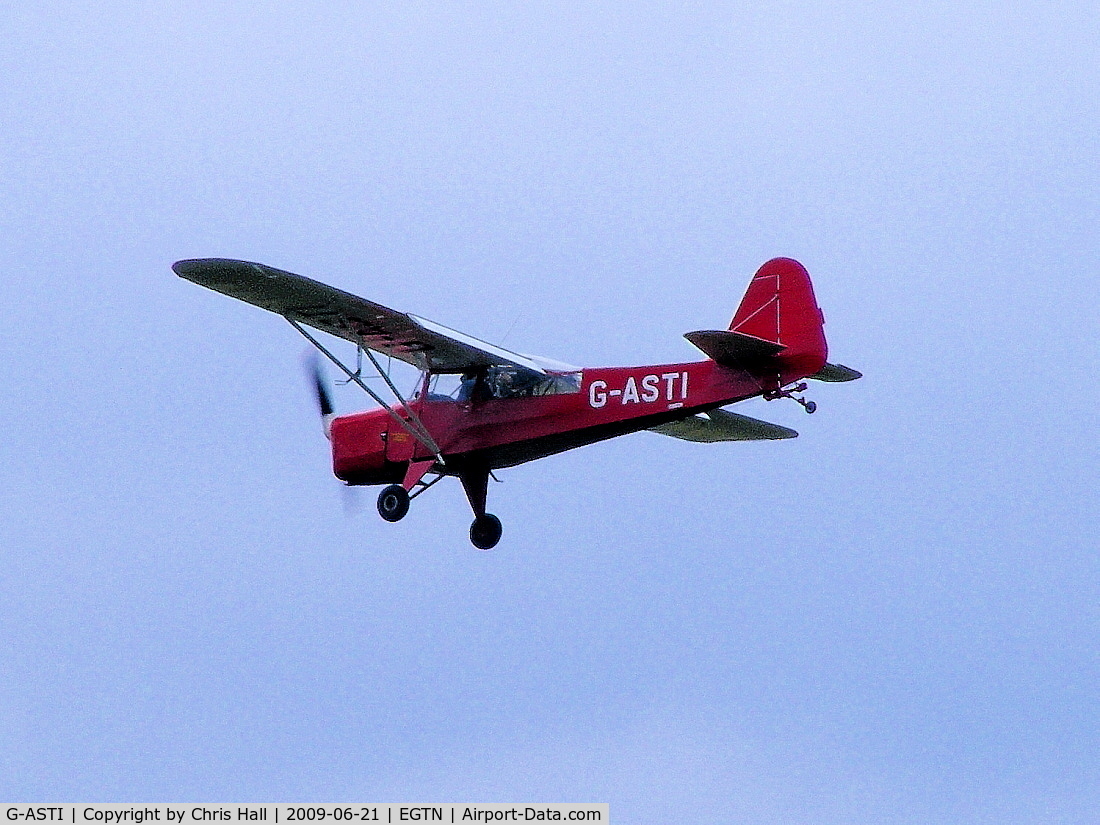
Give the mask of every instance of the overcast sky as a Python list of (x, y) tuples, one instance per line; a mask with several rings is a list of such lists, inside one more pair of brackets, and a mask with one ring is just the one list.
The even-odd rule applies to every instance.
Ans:
[[(1100, 584), (1097, 477), (1100, 54), (1095, 3), (555, 3), (109, 3), (9, 4), (0, 13), (0, 380), (0, 798), (13, 801), (609, 801), (615, 822), (1093, 822), (1100, 805)], [(788, 402), (749, 401), (737, 410), (800, 430), (798, 440), (705, 446), (642, 433), (502, 472), (488, 494), (505, 536), (491, 554), (468, 545), (469, 508), (456, 482), (438, 485), (396, 526), (376, 517), (373, 490), (351, 499), (335, 480), (301, 364), (304, 342), (281, 319), (178, 279), (169, 266), (181, 257), (241, 257), (300, 273), (513, 349), (589, 366), (690, 360), (685, 331), (726, 326), (755, 268), (777, 254), (806, 264), (828, 321), (830, 359), (864, 371), (860, 383), (814, 386), (815, 416)], [(337, 394), (341, 412), (370, 405), (350, 388)]]

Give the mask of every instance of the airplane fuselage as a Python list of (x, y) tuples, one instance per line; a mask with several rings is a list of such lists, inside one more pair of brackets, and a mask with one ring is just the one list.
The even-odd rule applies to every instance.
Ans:
[[(471, 459), (495, 468), (512, 466), (572, 448), (643, 429), (762, 394), (768, 388), (758, 376), (709, 361), (630, 367), (591, 368), (566, 375), (574, 381), (567, 391), (531, 396), (471, 397), (460, 400), (421, 392), (419, 397), (394, 410), (404, 418), (411, 408), (439, 446), (446, 463), (461, 466)], [(433, 455), (422, 442), (384, 410), (373, 410), (335, 418), (331, 430), (334, 473), (350, 484), (381, 484), (401, 481), (410, 462), (429, 460)], [(792, 380), (787, 376), (777, 376), (775, 385)]]

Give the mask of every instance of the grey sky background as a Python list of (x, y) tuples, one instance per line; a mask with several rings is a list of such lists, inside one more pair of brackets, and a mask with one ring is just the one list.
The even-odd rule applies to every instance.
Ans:
[[(4, 316), (0, 458), (0, 798), (48, 801), (609, 801), (616, 822), (1091, 822), (1100, 808), (1100, 565), (1098, 559), (1096, 392), (1100, 93), (1095, 4), (879, 3), (237, 4), (14, 4), (0, 12), (0, 312)], [(775, 254), (797, 257), (809, 268), (826, 315), (831, 358), (866, 372), (861, 383), (814, 387), (815, 417), (788, 402), (751, 402), (736, 409), (801, 430), (793, 442), (704, 446), (642, 433), (504, 472), (489, 494), (506, 533), (492, 554), (468, 546), (469, 510), (457, 483), (436, 487), (396, 526), (379, 521), (368, 489), (356, 514), (335, 480), (301, 367), (303, 341), (278, 318), (181, 281), (168, 268), (179, 257), (242, 257), (300, 273), (512, 348), (591, 366), (685, 360), (698, 355), (681, 333), (726, 325), (755, 267)], [(339, 392), (342, 412), (367, 405), (352, 391)]]

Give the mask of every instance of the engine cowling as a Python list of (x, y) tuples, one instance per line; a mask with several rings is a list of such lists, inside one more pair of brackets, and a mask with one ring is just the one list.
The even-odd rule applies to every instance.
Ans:
[(391, 483), (401, 480), (401, 468), (386, 459), (386, 434), (388, 427), (388, 414), (383, 410), (374, 410), (336, 418), (331, 423), (331, 441), (334, 474), (343, 481), (353, 485)]

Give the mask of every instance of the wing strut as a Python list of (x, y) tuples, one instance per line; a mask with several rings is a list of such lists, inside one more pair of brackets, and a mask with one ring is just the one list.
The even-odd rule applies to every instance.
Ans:
[(372, 399), (386, 410), (391, 417), (432, 453), (439, 464), (446, 466), (440, 449), (419, 418), (410, 408), (387, 374), (383, 371), (371, 352), (360, 345), (361, 351), (365, 350), (372, 363), (391, 390), (404, 407), (404, 411), (410, 416), (411, 420), (403, 418), (395, 409), (365, 383), (357, 372), (353, 372), (311, 335), (294, 319), (284, 316), (293, 327), (347, 376), (349, 381), (354, 382), (369, 395)]

